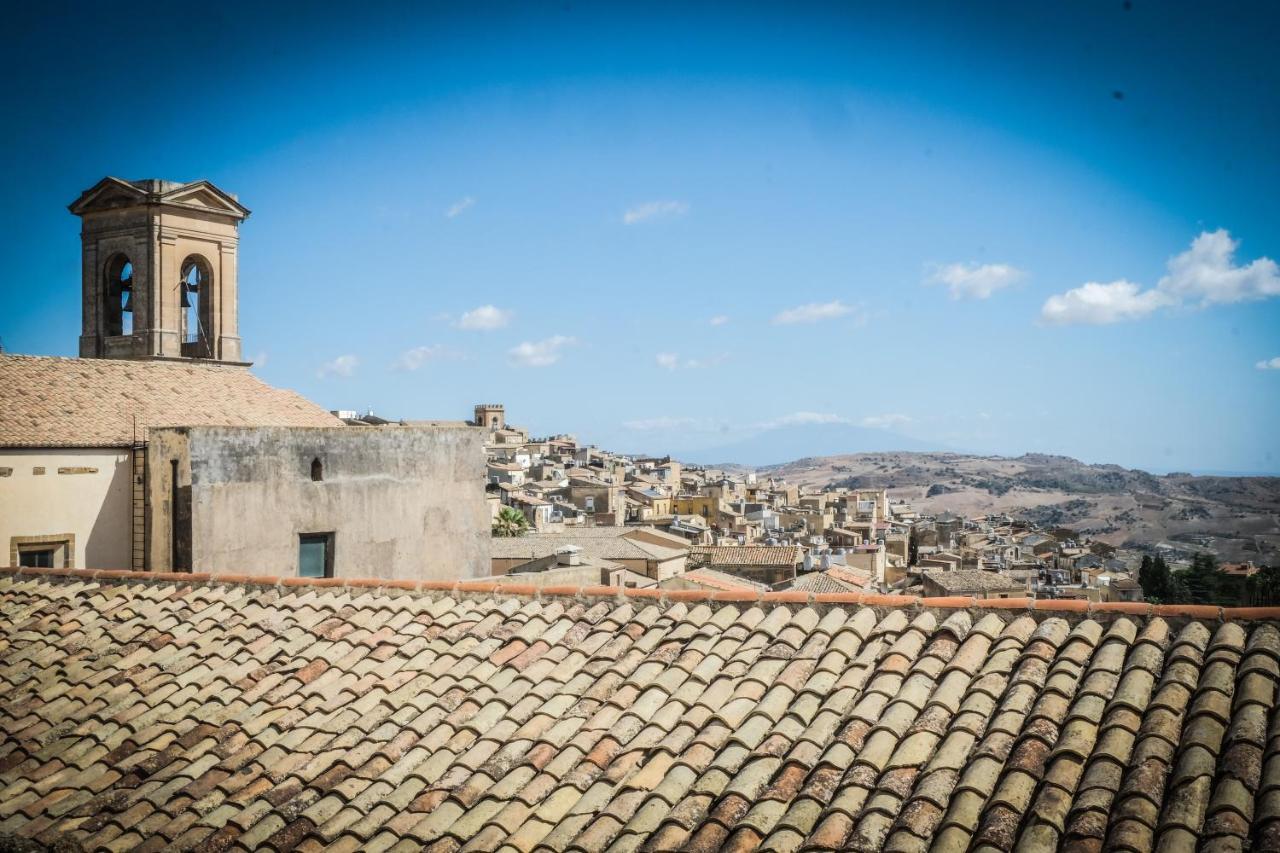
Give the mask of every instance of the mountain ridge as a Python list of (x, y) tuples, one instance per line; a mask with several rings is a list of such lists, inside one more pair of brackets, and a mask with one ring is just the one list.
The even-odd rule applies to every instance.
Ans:
[(761, 476), (778, 476), (803, 486), (847, 486), (853, 488), (886, 488), (892, 498), (908, 500), (926, 514), (949, 510), (970, 516), (1003, 511), (1047, 526), (1068, 527), (1114, 545), (1149, 550), (1161, 545), (1190, 552), (1209, 551), (1228, 561), (1252, 560), (1262, 565), (1280, 560), (1280, 476), (1195, 475), (1183, 472), (1157, 474), (1109, 463), (1088, 463), (1056, 454), (1030, 453), (1015, 457), (969, 454), (951, 451), (879, 451), (829, 455), (808, 455), (783, 464), (745, 467)]

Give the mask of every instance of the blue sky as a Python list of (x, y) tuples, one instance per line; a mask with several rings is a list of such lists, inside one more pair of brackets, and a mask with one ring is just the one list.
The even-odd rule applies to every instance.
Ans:
[(185, 20), (172, 4), (109, 9), (72, 3), (10, 13), (11, 49), (0, 59), (9, 87), (3, 227), (11, 242), (10, 279), (0, 290), (0, 335), (8, 352), (74, 355), (79, 321), (78, 227), (64, 206), (103, 175), (213, 180), (255, 211), (241, 231), (241, 335), (259, 376), (335, 408), (368, 408), (402, 418), (467, 417), (473, 402), (504, 401), (513, 422), (626, 450), (702, 450), (772, 429), (844, 422), (940, 447), (998, 453), (1051, 452), (1157, 470), (1280, 471), (1280, 338), (1280, 64), (1274, 61), (1280, 14), (1273, 4), (1134, 3), (745, 5), (497, 4), (221, 5)]

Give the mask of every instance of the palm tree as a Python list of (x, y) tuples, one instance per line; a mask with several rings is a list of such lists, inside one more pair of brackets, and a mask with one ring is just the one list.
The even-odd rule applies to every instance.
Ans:
[(529, 522), (523, 513), (511, 507), (501, 507), (492, 525), (492, 535), (496, 537), (515, 537), (521, 535), (529, 530)]

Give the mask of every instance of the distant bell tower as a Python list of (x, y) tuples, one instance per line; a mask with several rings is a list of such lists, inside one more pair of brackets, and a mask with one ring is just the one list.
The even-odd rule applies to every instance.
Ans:
[(235, 197), (206, 181), (181, 183), (152, 179), (131, 182), (108, 176), (83, 193), (68, 209), (82, 219), (82, 331), (79, 348), (81, 357), (129, 359), (197, 359), (242, 364), (237, 312), (237, 264), (238, 226), (250, 213)]
[(476, 404), (474, 411), (473, 425), (487, 427), (493, 430), (505, 428), (505, 414), (503, 404)]

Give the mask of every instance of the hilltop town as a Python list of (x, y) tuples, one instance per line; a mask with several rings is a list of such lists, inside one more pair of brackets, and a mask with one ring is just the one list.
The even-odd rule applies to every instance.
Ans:
[[(1186, 539), (1144, 546), (1115, 525), (1098, 530), (1078, 523), (1088, 512), (1067, 519), (1048, 496), (1069, 501), (1071, 487), (1085, 493), (1115, 492), (1124, 475), (1143, 478), (1149, 501), (1169, 492), (1156, 477), (1103, 465), (1100, 473), (1063, 472), (1074, 461), (1052, 456), (1007, 460), (999, 473), (957, 454), (879, 454), (804, 460), (759, 471), (731, 465), (716, 467), (684, 464), (670, 457), (632, 456), (581, 444), (570, 434), (539, 438), (508, 422), (502, 404), (476, 405), (473, 420), (454, 424), (485, 429), (486, 493), (494, 526), (492, 573), (497, 578), (541, 585), (587, 584), (640, 587), (904, 593), (925, 596), (1027, 597), (1132, 602), (1144, 601), (1141, 568), (1155, 556), (1168, 571), (1188, 570), (1205, 551)], [(1260, 565), (1243, 560), (1214, 566), (1217, 592), (1227, 600), (1245, 602)], [(1037, 494), (1029, 509), (991, 508), (972, 498), (974, 492)], [(388, 423), (380, 419), (340, 412), (349, 425)]]

